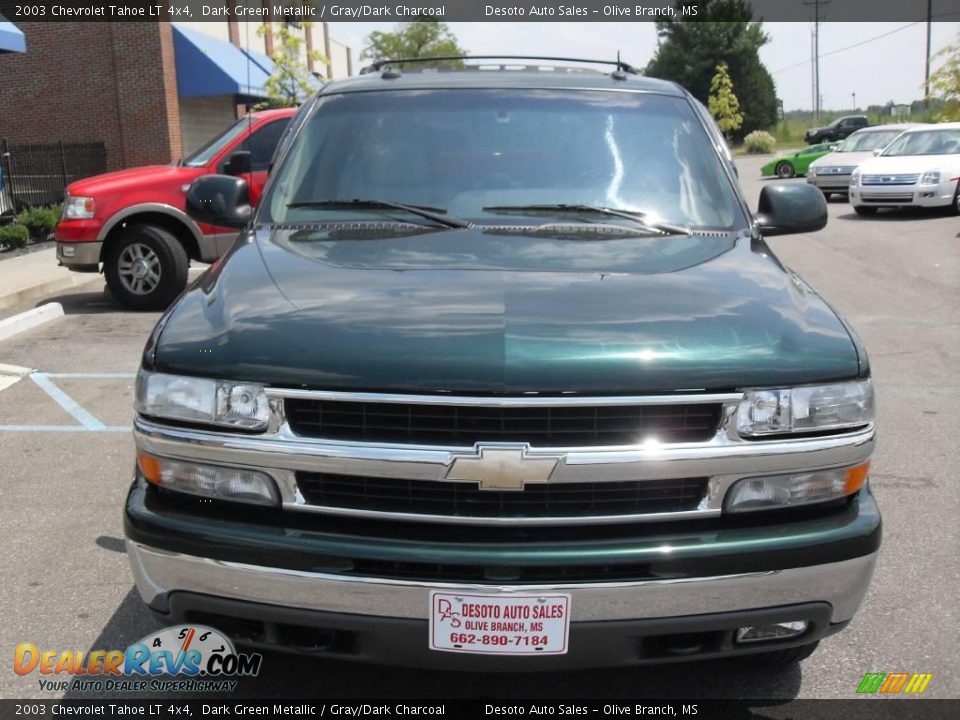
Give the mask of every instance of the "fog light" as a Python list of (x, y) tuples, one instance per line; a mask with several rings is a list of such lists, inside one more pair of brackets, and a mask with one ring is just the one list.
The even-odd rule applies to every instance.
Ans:
[(71, 258), (75, 256), (75, 246), (65, 244), (61, 246), (61, 253), (63, 257)]
[(214, 498), (266, 505), (279, 505), (279, 495), (273, 479), (264, 473), (252, 470), (208, 465), (156, 457), (141, 451), (137, 455), (140, 471), (148, 481), (161, 487), (190, 494)]
[(804, 633), (808, 627), (808, 621), (790, 621), (765, 625), (749, 626), (742, 627), (737, 629), (735, 638), (737, 643), (746, 643), (794, 638)]

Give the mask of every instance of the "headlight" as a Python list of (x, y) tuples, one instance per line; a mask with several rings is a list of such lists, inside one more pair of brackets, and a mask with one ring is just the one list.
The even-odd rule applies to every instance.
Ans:
[(89, 219), (94, 217), (95, 205), (94, 199), (90, 197), (76, 196), (71, 196), (67, 195), (65, 199), (63, 211), (63, 217), (67, 219)]
[(855, 186), (859, 184), (860, 175), (860, 171), (857, 169), (852, 172), (850, 176), (849, 185), (851, 186)]
[(743, 436), (755, 436), (811, 432), (849, 428), (865, 425), (874, 420), (874, 395), (871, 379), (859, 381), (781, 389), (746, 390), (737, 411), (737, 430)]
[(159, 458), (141, 451), (137, 457), (138, 465), (144, 477), (153, 484), (169, 489), (200, 496), (267, 505), (279, 505), (279, 495), (273, 479), (259, 471), (194, 463), (187, 461)]
[(250, 430), (266, 430), (269, 418), (269, 405), (262, 386), (256, 384), (214, 380), (140, 371), (138, 375), (135, 406), (138, 413), (159, 418)]
[(925, 172), (921, 177), (920, 180), (920, 185), (935, 185), (941, 183), (941, 174), (939, 170), (933, 170)]
[(866, 480), (869, 470), (869, 462), (854, 467), (799, 473), (788, 475), (748, 478), (739, 481), (728, 491), (725, 509), (729, 512), (740, 512), (806, 505), (843, 498), (859, 491)]

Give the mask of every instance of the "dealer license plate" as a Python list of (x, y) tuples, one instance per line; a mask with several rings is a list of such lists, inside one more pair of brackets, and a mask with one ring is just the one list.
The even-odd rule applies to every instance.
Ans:
[(434, 650), (454, 652), (503, 655), (538, 655), (565, 654), (568, 648), (570, 596), (565, 594), (531, 595), (482, 595), (433, 591), (430, 595), (429, 647)]

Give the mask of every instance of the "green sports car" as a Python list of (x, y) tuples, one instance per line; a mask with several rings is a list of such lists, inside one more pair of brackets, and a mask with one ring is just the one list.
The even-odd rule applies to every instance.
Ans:
[(784, 178), (790, 178), (800, 175), (805, 175), (811, 163), (815, 160), (831, 152), (837, 143), (823, 143), (806, 147), (792, 154), (781, 156), (772, 160), (761, 168), (762, 177), (775, 175)]

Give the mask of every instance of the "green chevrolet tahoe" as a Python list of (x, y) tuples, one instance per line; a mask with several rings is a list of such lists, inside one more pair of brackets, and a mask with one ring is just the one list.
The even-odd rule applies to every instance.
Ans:
[(459, 70), (422, 70), (412, 61), (378, 62), (357, 77), (328, 84), (301, 108), (280, 143), (262, 200), (253, 211), (244, 179), (213, 174), (196, 180), (188, 194), (188, 211), (197, 221), (241, 229), (237, 242), (162, 316), (145, 347), (136, 392), (136, 474), (124, 508), (129, 557), (142, 600), (160, 620), (213, 625), (244, 645), (340, 659), (469, 670), (561, 669), (738, 657), (768, 665), (799, 660), (851, 621), (867, 590), (880, 544), (881, 519), (867, 480), (875, 438), (873, 393), (867, 354), (854, 332), (809, 285), (779, 262), (764, 237), (822, 229), (828, 216), (821, 192), (807, 184), (767, 184), (754, 214), (745, 202), (725, 140), (702, 105), (677, 84), (643, 77), (621, 62), (601, 71), (573, 63), (471, 62)]

